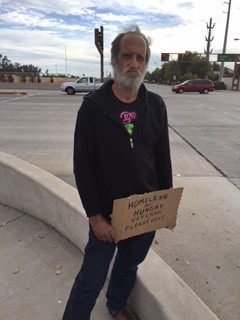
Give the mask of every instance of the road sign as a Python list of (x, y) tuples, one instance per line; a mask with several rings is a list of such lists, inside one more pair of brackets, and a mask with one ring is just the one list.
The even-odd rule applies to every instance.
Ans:
[(218, 56), (217, 61), (220, 62), (234, 62), (235, 60), (235, 54), (218, 54)]

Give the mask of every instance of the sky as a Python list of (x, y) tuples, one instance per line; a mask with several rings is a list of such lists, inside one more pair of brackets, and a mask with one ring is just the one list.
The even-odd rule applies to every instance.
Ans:
[[(144, 33), (152, 39), (151, 52), (151, 57), (148, 68), (150, 72), (161, 66), (161, 53), (170, 53), (170, 60), (176, 59), (176, 53), (183, 53), (187, 51), (202, 53), (206, 50), (207, 44), (205, 37), (208, 37), (208, 26), (212, 17), (212, 34), (211, 48), (213, 53), (222, 53), (225, 34), (229, 1), (213, 0), (178, 1), (174, 0), (103, 0), (57, 0), (20, 0), (0, 1), (0, 53), (14, 63), (31, 64), (41, 69), (44, 74), (47, 69), (50, 74), (68, 74), (78, 76), (86, 75), (100, 77), (100, 56), (94, 42), (94, 29), (103, 26), (104, 32), (104, 77), (113, 71), (110, 64), (110, 53), (111, 43), (115, 36), (125, 28), (134, 24), (138, 25)], [(235, 38), (240, 38), (240, 0), (231, 0), (231, 6), (226, 51), (228, 53), (240, 53), (240, 40), (235, 42)], [(215, 61), (217, 56), (213, 55), (211, 59)]]

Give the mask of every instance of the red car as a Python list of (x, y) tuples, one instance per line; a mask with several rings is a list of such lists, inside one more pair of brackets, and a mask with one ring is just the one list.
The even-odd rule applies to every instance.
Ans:
[(211, 91), (214, 91), (214, 85), (212, 81), (211, 80), (201, 79), (194, 79), (192, 80), (187, 80), (183, 82), (172, 87), (172, 91), (177, 93), (190, 92), (197, 92), (207, 94)]

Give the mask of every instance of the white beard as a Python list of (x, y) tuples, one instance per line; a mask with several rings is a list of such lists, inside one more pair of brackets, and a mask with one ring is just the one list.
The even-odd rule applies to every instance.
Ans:
[(114, 78), (115, 80), (119, 85), (119, 86), (128, 91), (130, 91), (137, 92), (140, 87), (144, 79), (146, 69), (146, 67), (142, 73), (139, 70), (135, 72), (137, 73), (130, 75), (132, 74), (128, 73), (129, 69), (127, 69), (122, 71), (121, 72), (115, 64), (113, 67)]

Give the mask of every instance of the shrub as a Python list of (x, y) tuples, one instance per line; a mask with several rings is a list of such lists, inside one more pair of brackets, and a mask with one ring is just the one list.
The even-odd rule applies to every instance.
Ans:
[(8, 82), (9, 82), (13, 83), (14, 81), (14, 79), (12, 75), (8, 75)]
[(181, 83), (187, 80), (193, 79), (197, 79), (198, 78), (195, 74), (194, 76), (191, 72), (189, 72), (185, 74), (180, 77), (180, 81), (179, 82)]
[(20, 79), (21, 84), (22, 83), (26, 83), (27, 80), (25, 75), (22, 75)]
[(227, 87), (224, 82), (215, 81), (213, 82), (214, 84), (214, 89), (217, 90), (226, 90)]

